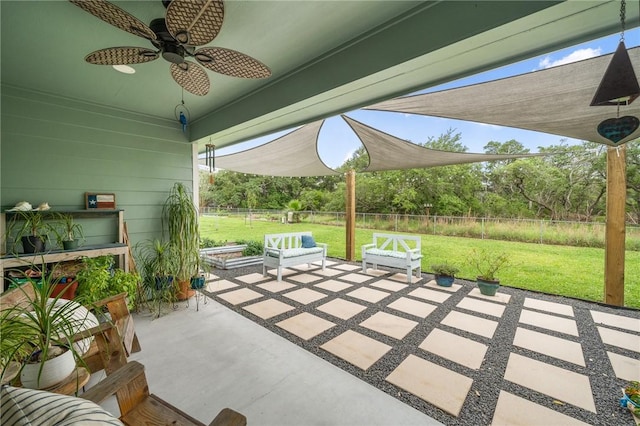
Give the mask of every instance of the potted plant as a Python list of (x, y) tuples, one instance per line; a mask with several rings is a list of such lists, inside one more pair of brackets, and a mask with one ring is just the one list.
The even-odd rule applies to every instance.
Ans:
[(177, 283), (177, 296), (179, 300), (184, 300), (194, 295), (190, 287), (190, 279), (198, 275), (200, 263), (199, 240), (199, 227), (198, 214), (190, 192), (181, 182), (176, 182), (172, 188), (163, 206), (163, 228), (167, 228), (169, 241), (174, 251), (176, 261), (175, 276)]
[(640, 417), (640, 382), (636, 381), (630, 381), (623, 390), (623, 396), (620, 400), (620, 406), (628, 408), (632, 413), (636, 417)]
[(131, 311), (134, 307), (137, 293), (137, 288), (140, 278), (138, 274), (130, 272), (126, 272), (118, 268), (114, 268), (114, 261), (113, 256), (102, 256), (94, 258), (84, 257), (82, 260), (82, 268), (77, 272), (76, 277), (78, 284), (77, 298), (83, 304), (89, 306), (100, 300), (125, 292), (127, 293), (127, 305)]
[(445, 263), (435, 264), (430, 266), (433, 271), (435, 276), (436, 283), (440, 286), (447, 287), (451, 287), (453, 283), (455, 278), (455, 274), (459, 273), (459, 269), (455, 266)]
[(141, 268), (143, 288), (145, 292), (157, 306), (159, 317), (161, 310), (162, 302), (173, 302), (175, 293), (173, 283), (177, 263), (174, 249), (170, 242), (158, 239), (140, 241), (135, 247), (136, 259)]
[[(50, 387), (62, 381), (72, 373), (78, 362), (82, 363), (81, 355), (89, 349), (89, 341), (74, 342), (74, 336), (81, 331), (97, 325), (97, 320), (81, 305), (74, 301), (62, 299), (58, 296), (51, 297), (56, 282), (47, 271), (41, 271), (41, 278), (38, 285), (33, 284), (33, 297), (28, 296), (21, 286), (14, 291), (23, 291), (25, 297), (22, 302), (2, 310), (0, 320), (3, 335), (2, 352), (0, 358), (3, 362), (16, 361), (21, 364), (20, 380), (23, 386), (40, 389)], [(4, 341), (9, 336), (9, 342)]]
[(56, 237), (57, 243), (65, 249), (63, 250), (71, 250), (78, 247), (80, 239), (84, 239), (83, 229), (81, 224), (75, 222), (73, 215), (66, 213), (56, 213), (55, 216), (56, 221), (50, 228)]
[(469, 259), (471, 265), (478, 271), (477, 282), (480, 291), (483, 295), (494, 296), (500, 286), (500, 282), (497, 276), (498, 272), (509, 265), (510, 261), (507, 253), (498, 253), (482, 249), (476, 249), (471, 252)]
[(41, 211), (35, 210), (26, 210), (22, 211), (16, 211), (12, 222), (7, 233), (13, 233), (15, 229), (14, 242), (21, 240), (24, 253), (28, 254), (45, 252), (46, 248), (46, 243), (48, 239), (48, 233), (52, 228), (46, 221)]

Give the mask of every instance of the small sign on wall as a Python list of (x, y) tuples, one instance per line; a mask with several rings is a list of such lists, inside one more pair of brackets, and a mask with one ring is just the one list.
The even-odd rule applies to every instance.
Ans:
[(116, 209), (115, 193), (95, 193), (85, 192), (85, 209)]

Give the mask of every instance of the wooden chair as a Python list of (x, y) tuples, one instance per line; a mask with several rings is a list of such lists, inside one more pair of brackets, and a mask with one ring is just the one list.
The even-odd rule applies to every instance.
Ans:
[[(125, 357), (141, 350), (140, 344), (135, 331), (134, 324), (126, 303), (126, 293), (119, 294), (102, 300), (95, 304), (96, 307), (106, 307), (111, 317), (111, 321), (117, 329), (117, 334), (113, 334), (112, 337), (118, 336), (122, 343), (122, 347)], [(17, 288), (11, 289), (0, 295), (0, 311), (15, 306), (23, 306), (35, 297), (35, 293), (32, 282), (28, 282)], [(105, 369), (108, 375), (121, 364), (110, 365), (104, 363), (103, 357), (99, 354), (99, 350), (95, 338), (87, 352), (82, 356), (91, 374), (92, 373)], [(99, 327), (92, 330), (96, 332), (104, 331)], [(116, 360), (119, 359), (119, 355), (114, 355)]]
[[(193, 425), (204, 426), (206, 425), (153, 394), (150, 395), (143, 365), (136, 361), (130, 361), (84, 393), (80, 397), (98, 404), (115, 394), (117, 398), (120, 411), (120, 419), (124, 424), (133, 426), (144, 425)], [(245, 426), (247, 422), (245, 416), (229, 408), (224, 408), (208, 426)]]

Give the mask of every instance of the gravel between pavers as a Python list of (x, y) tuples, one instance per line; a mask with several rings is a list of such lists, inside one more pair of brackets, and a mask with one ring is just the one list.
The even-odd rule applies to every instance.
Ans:
[[(262, 265), (227, 270), (213, 269), (213, 274), (295, 307), (289, 312), (264, 320), (241, 308), (263, 300), (254, 300), (235, 306), (216, 296), (239, 289), (238, 287), (207, 295), (231, 309), (392, 396), (447, 425), (490, 425), (501, 389), (592, 425), (635, 425), (627, 409), (619, 407), (620, 390), (627, 381), (616, 378), (589, 310), (593, 310), (640, 319), (640, 311), (502, 286), (499, 291), (512, 297), (500, 319), (475, 312), (468, 313), (500, 322), (491, 339), (440, 324), (441, 320), (476, 286), (475, 282), (456, 279), (455, 283), (464, 286), (442, 303), (427, 302), (438, 306), (425, 320), (388, 308), (387, 305), (434, 278), (431, 274), (424, 274), (421, 282), (395, 292), (377, 304), (351, 298), (345, 294), (381, 278), (387, 278), (399, 271), (391, 270), (384, 277), (375, 277), (336, 293), (313, 287), (324, 281), (358, 271), (343, 271), (338, 275), (307, 284), (290, 281), (299, 288), (311, 288), (329, 296), (309, 304), (304, 305), (283, 296), (287, 291), (271, 293), (256, 286), (262, 282), (247, 284), (234, 278), (253, 273), (262, 273)], [(579, 337), (544, 330), (547, 334), (578, 342), (582, 345), (586, 368), (512, 345), (517, 326), (529, 327), (518, 322), (525, 297), (573, 306)], [(473, 383), (459, 416), (455, 417), (385, 380), (388, 376), (410, 353), (473, 379)], [(503, 379), (509, 357), (512, 352), (589, 376), (597, 413), (593, 413), (571, 404), (555, 400), (551, 397)], [(488, 349), (480, 369), (474, 370), (450, 361), (418, 348), (425, 338), (436, 327), (488, 345)], [(348, 330), (353, 330), (393, 347), (389, 352), (365, 371), (320, 348), (323, 344)], [(400, 341), (358, 325), (379, 310), (420, 323), (405, 338)], [(278, 327), (276, 323), (301, 313), (308, 312), (338, 324), (313, 338), (306, 341)], [(347, 320), (341, 320), (314, 308), (340, 296), (366, 306), (366, 310)], [(615, 352), (636, 359), (639, 353), (615, 347)], [(334, 262), (361, 265), (337, 259), (327, 259)], [(532, 426), (536, 424), (536, 418), (530, 418)]]

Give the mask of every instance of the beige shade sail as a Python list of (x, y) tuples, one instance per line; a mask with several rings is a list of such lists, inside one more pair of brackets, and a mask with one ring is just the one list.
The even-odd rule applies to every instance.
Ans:
[(435, 167), (448, 165), (510, 159), (540, 155), (542, 154), (487, 154), (445, 151), (431, 149), (411, 143), (361, 123), (349, 117), (343, 115), (342, 117), (356, 134), (363, 144), (368, 153), (370, 160), (368, 167), (363, 171), (383, 171)]
[(338, 173), (325, 165), (319, 157), (317, 149), (317, 139), (324, 120), (307, 124), (279, 138), (260, 146), (237, 153), (221, 156), (215, 159), (216, 167), (232, 171), (260, 175), (295, 177), (316, 176), (337, 175)]
[[(530, 73), (479, 84), (437, 92), (397, 98), (375, 104), (364, 109), (399, 112), (457, 119), (537, 131), (585, 141), (612, 144), (597, 132), (597, 127), (603, 120), (626, 116), (640, 117), (640, 100), (628, 105), (620, 106), (618, 115), (617, 106), (589, 106), (612, 57), (610, 54)], [(627, 50), (637, 76), (640, 69), (640, 47)], [(621, 140), (619, 144), (632, 140), (640, 136), (640, 128)]]

